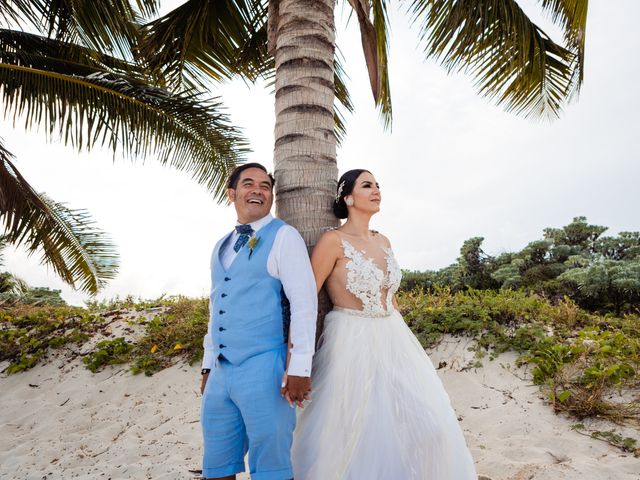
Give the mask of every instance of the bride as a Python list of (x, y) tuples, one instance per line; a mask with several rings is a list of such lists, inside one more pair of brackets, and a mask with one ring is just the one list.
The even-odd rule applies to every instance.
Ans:
[(341, 177), (334, 205), (335, 216), (348, 219), (342, 226), (323, 235), (313, 251), (312, 264), (318, 289), (325, 285), (334, 307), (326, 316), (324, 330), (313, 364), (313, 399), (300, 414), (294, 436), (292, 455), (294, 478), (300, 480), (477, 480), (473, 462), (449, 399), (427, 355), (400, 315), (394, 295), (400, 284), (401, 273), (386, 236), (369, 229), (369, 218), (380, 210), (381, 194), (374, 176), (366, 170), (350, 170)]

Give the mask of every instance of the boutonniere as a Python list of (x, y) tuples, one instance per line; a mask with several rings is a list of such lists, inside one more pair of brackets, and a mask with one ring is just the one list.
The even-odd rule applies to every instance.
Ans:
[(248, 240), (249, 254), (249, 260), (254, 250), (257, 246), (260, 240), (260, 237), (254, 236), (253, 236)]

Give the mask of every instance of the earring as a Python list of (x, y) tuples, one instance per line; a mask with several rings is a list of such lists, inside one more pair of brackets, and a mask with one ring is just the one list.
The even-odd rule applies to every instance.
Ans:
[(348, 206), (353, 206), (354, 202), (353, 198), (350, 197), (345, 199), (345, 204)]

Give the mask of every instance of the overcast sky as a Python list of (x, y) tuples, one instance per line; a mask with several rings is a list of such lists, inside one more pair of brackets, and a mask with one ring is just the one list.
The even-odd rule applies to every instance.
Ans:
[[(393, 132), (385, 132), (374, 109), (355, 20), (346, 25), (342, 7), (338, 7), (338, 43), (344, 55), (356, 112), (347, 117), (349, 133), (338, 153), (339, 172), (362, 167), (372, 171), (381, 185), (384, 203), (372, 226), (390, 237), (401, 266), (406, 269), (438, 269), (455, 261), (463, 241), (473, 236), (485, 237), (484, 250), (491, 254), (518, 250), (541, 236), (543, 228), (564, 226), (576, 216), (585, 215), (591, 223), (608, 226), (608, 234), (640, 230), (640, 189), (640, 91), (638, 87), (640, 39), (636, 27), (640, 6), (638, 0), (622, 0), (614, 2), (591, 1), (588, 19), (585, 80), (580, 97), (554, 123), (542, 123), (515, 117), (476, 95), (472, 79), (461, 74), (449, 75), (433, 61), (425, 62), (407, 15), (398, 10), (391, 10), (391, 56), (390, 73), (394, 115)], [(86, 208), (117, 244), (121, 258), (120, 273), (97, 298), (133, 295), (151, 299), (162, 294), (206, 295), (209, 287), (208, 261), (214, 242), (236, 223), (233, 208), (216, 205), (205, 191), (185, 174), (158, 166), (152, 158), (138, 165), (99, 150), (81, 155), (62, 145), (45, 143), (43, 134), (13, 127), (8, 121), (0, 121), (0, 135), (16, 157), (15, 165), (36, 189), (74, 208)], [(238, 82), (212, 89), (212, 95), (222, 95), (233, 121), (242, 128), (253, 149), (249, 159), (272, 167), (274, 114), (272, 92), (263, 85), (250, 86)], [(21, 250), (10, 249), (5, 256), (5, 268), (33, 285), (61, 289), (67, 302), (80, 304), (89, 297), (71, 290), (39, 263), (37, 255), (30, 258)], [(537, 2), (520, 2), (527, 12), (539, 22)], [(166, 1), (166, 8), (182, 2)]]

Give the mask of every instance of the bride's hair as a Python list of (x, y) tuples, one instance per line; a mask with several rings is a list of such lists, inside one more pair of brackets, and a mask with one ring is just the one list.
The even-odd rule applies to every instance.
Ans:
[(348, 217), (348, 211), (344, 198), (351, 194), (354, 188), (357, 178), (364, 172), (372, 173), (365, 169), (354, 169), (346, 172), (339, 178), (337, 189), (337, 193), (333, 205), (333, 212), (338, 218), (343, 219)]

